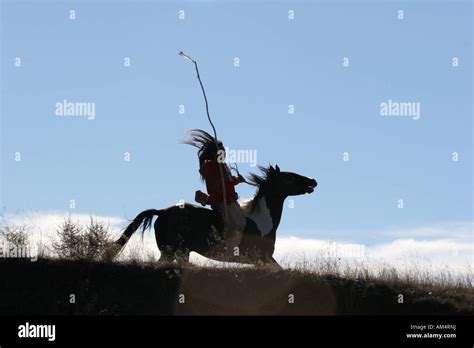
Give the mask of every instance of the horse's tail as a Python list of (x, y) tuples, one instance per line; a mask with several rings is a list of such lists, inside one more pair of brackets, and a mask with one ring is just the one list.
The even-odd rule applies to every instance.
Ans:
[(113, 259), (121, 250), (136, 230), (143, 224), (142, 232), (151, 227), (152, 221), (154, 216), (157, 216), (163, 211), (154, 209), (150, 209), (142, 212), (138, 214), (134, 220), (129, 224), (121, 236), (114, 244), (113, 251), (111, 251), (112, 255), (109, 255), (109, 258)]

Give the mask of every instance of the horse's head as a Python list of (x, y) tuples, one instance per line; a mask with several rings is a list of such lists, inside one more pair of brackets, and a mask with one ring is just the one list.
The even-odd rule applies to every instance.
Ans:
[(317, 185), (317, 183), (315, 179), (307, 177), (291, 172), (281, 172), (277, 164), (274, 169), (271, 165), (270, 167), (273, 172), (273, 178), (272, 182), (273, 190), (284, 196), (291, 196), (300, 195), (308, 193), (312, 193)]
[(291, 172), (285, 172), (281, 171), (277, 164), (275, 167), (271, 166), (264, 168), (260, 168), (264, 175), (260, 176), (252, 175), (250, 181), (259, 186), (259, 189), (264, 189), (267, 193), (271, 193), (283, 197), (299, 195), (308, 193), (312, 193), (317, 185), (317, 183), (315, 179), (307, 177)]

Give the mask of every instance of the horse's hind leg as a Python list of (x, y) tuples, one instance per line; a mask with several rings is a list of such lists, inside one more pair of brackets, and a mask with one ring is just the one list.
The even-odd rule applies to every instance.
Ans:
[(175, 261), (179, 264), (185, 264), (189, 262), (189, 257), (190, 251), (187, 249), (183, 249), (183, 232), (182, 219), (181, 217), (165, 216), (160, 216), (155, 222), (154, 226), (156, 242), (161, 254), (159, 261), (161, 263), (171, 263)]
[(176, 261), (178, 265), (184, 265), (188, 263), (189, 261), (189, 251), (182, 251), (174, 250), (176, 251), (169, 250), (171, 249), (166, 247), (159, 251), (162, 253), (158, 262), (164, 264), (168, 264), (172, 263)]
[(155, 222), (154, 227), (156, 243), (159, 250), (161, 254), (158, 262), (161, 264), (173, 263), (174, 259), (174, 255), (170, 247), (165, 245), (165, 237), (167, 232), (168, 224), (167, 218), (163, 217), (158, 217)]

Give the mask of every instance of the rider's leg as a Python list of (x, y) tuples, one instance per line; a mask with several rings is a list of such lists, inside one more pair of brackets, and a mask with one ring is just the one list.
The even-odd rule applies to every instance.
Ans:
[(227, 252), (231, 255), (235, 255), (235, 247), (238, 247), (245, 227), (246, 221), (245, 215), (238, 203), (235, 201), (227, 205), (227, 221), (225, 221), (225, 214), (223, 205), (222, 203), (219, 209), (224, 219), (225, 224), (224, 229), (224, 238), (227, 243)]

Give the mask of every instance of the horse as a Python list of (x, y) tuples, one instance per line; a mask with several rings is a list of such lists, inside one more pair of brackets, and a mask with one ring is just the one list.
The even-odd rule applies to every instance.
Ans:
[(184, 263), (189, 262), (189, 253), (193, 251), (210, 259), (219, 261), (269, 265), (281, 268), (273, 256), (276, 238), (276, 234), (282, 215), (284, 202), (287, 197), (312, 193), (317, 185), (317, 180), (291, 172), (282, 172), (278, 166), (259, 167), (261, 174), (251, 174), (247, 181), (258, 188), (253, 198), (240, 204), (246, 216), (246, 225), (239, 246), (233, 249), (233, 253), (223, 253), (221, 248), (226, 248), (225, 243), (222, 238), (223, 220), (219, 212), (211, 209), (187, 203), (179, 204), (163, 209), (149, 209), (138, 214), (115, 243), (116, 255), (125, 245), (134, 232), (143, 224), (142, 233), (151, 227), (154, 216), (158, 216), (154, 224), (154, 228), (157, 245), (162, 254), (158, 262), (173, 262)]

